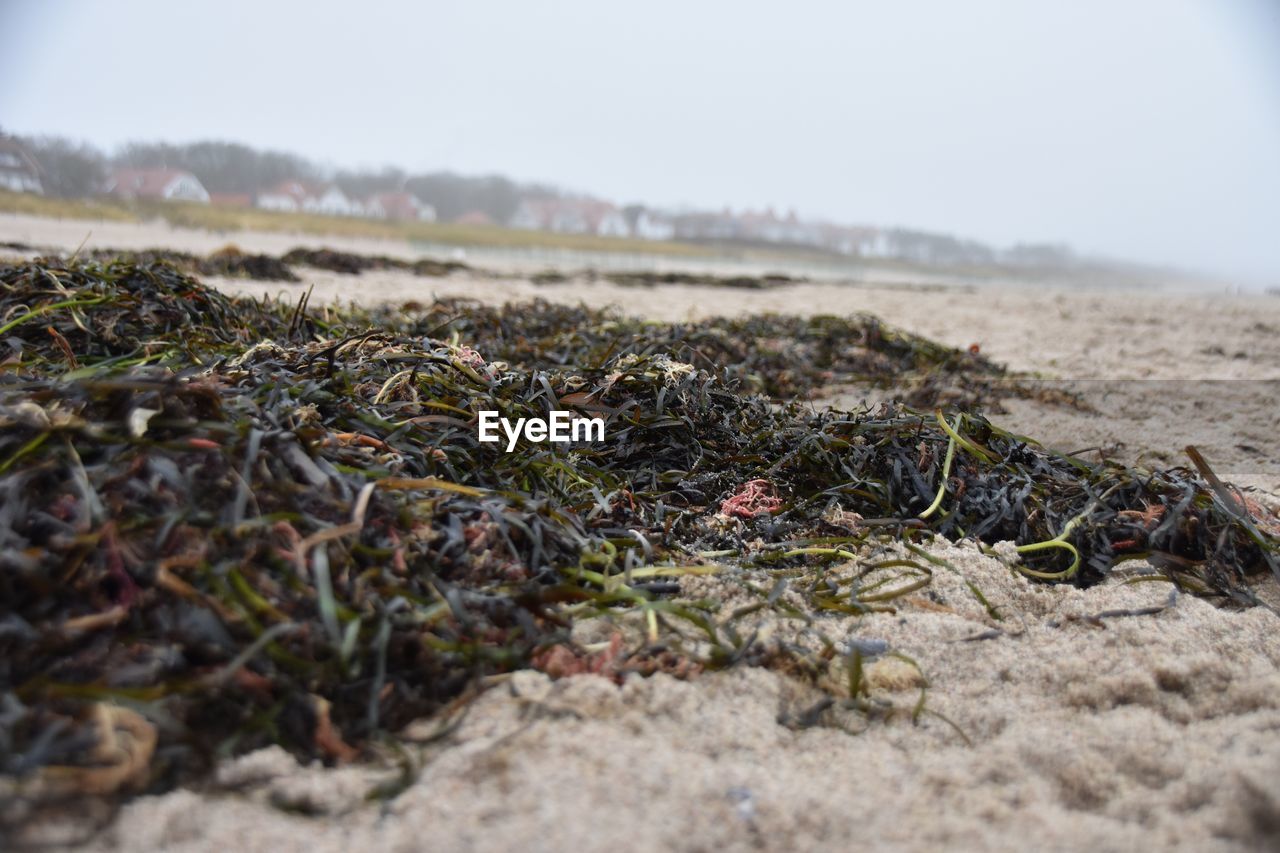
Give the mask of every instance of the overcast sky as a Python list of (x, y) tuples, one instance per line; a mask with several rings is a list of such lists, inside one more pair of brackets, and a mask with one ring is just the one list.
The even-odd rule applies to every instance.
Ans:
[(1280, 282), (1280, 3), (1273, 0), (1004, 0), (913, 2), (524, 2), (309, 2), (0, 0), (0, 127), (19, 133), (57, 133), (111, 147), (127, 140), (225, 139), (301, 153), (336, 166), (396, 164), (411, 170), (498, 172), (628, 201), (665, 205), (776, 207), (850, 223), (895, 224), (945, 231), (1005, 245), (1017, 241), (1066, 241), (1081, 250)]

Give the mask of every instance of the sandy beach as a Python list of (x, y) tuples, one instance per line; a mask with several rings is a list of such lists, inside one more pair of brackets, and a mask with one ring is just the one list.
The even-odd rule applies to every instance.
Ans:
[[(108, 850), (603, 850), (1086, 849), (1275, 850), (1280, 842), (1280, 619), (1267, 608), (1221, 609), (1160, 582), (1126, 583), (1144, 571), (1131, 563), (1111, 581), (1087, 590), (1033, 583), (1010, 569), (1018, 555), (938, 542), (928, 547), (939, 567), (928, 593), (909, 597), (896, 613), (819, 617), (823, 634), (872, 647), (866, 676), (881, 702), (875, 715), (841, 714), (821, 726), (802, 723), (822, 694), (775, 669), (740, 667), (687, 680), (629, 675), (621, 685), (589, 674), (554, 681), (536, 671), (504, 676), (454, 717), (421, 721), (364, 761), (338, 768), (303, 766), (277, 748), (227, 761), (206, 788), (135, 799), (98, 832), (74, 822), (38, 827), (30, 840)], [(1124, 463), (1160, 467), (1189, 464), (1181, 448), (1194, 443), (1224, 479), (1253, 488), (1260, 504), (1280, 507), (1280, 298), (1275, 296), (1008, 285), (816, 281), (759, 291), (689, 286), (623, 287), (582, 274), (558, 284), (535, 284), (524, 270), (427, 278), (392, 271), (350, 276), (302, 268), (300, 285), (206, 279), (228, 293), (296, 299), (312, 286), (311, 304), (428, 301), (434, 297), (466, 297), (493, 304), (538, 299), (603, 306), (661, 321), (771, 312), (811, 315), (869, 312), (896, 327), (981, 354), (1081, 396), (1091, 411), (1013, 399), (992, 421), (1061, 450), (1084, 450)], [(216, 234), (151, 225), (58, 221), (2, 215), (0, 239), (71, 251), (80, 246), (210, 251), (226, 244), (275, 253), (321, 241), (279, 234)], [(681, 581), (682, 596), (721, 598), (731, 611), (744, 579), (730, 573)], [(640, 630), (635, 617), (627, 614), (578, 626), (581, 642), (603, 648), (613, 633)], [(753, 616), (759, 636), (804, 639), (809, 627), (770, 610)], [(408, 244), (333, 241), (344, 249), (412, 258)], [(868, 396), (865, 389), (834, 388), (812, 404), (852, 407)], [(389, 800), (370, 795), (400, 778), (405, 790)], [(1259, 596), (1280, 604), (1274, 582), (1261, 580)], [(927, 713), (914, 714), (923, 690)]]

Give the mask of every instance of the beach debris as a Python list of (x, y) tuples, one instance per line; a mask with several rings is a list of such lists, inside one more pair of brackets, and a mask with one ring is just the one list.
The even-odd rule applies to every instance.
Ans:
[(190, 253), (164, 249), (127, 250), (97, 249), (82, 253), (76, 257), (105, 263), (124, 262), (142, 265), (165, 263), (185, 272), (207, 276), (289, 282), (296, 282), (300, 280), (284, 261), (271, 255), (244, 252), (234, 245), (229, 244), (203, 257)]
[(720, 512), (726, 516), (750, 519), (760, 515), (771, 514), (781, 508), (783, 502), (776, 494), (775, 487), (769, 481), (762, 479), (755, 479), (741, 485), (732, 495), (721, 502)]
[[(0, 267), (0, 775), (28, 781), (57, 768), (116, 768), (109, 774), (55, 773), (102, 792), (166, 788), (209, 770), (216, 758), (278, 743), (300, 757), (349, 762), (376, 736), (460, 702), (492, 677), (535, 667), (553, 675), (693, 674), (734, 665), (767, 664), (827, 684), (833, 664), (849, 672), (840, 700), (864, 710), (869, 689), (925, 689), (924, 673), (863, 671), (861, 651), (812, 653), (733, 627), (741, 613), (680, 596), (684, 580), (729, 570), (761, 588), (759, 603), (809, 620), (894, 610), (949, 566), (916, 545), (930, 537), (1013, 543), (1016, 570), (1036, 582), (1100, 583), (1120, 560), (1145, 560), (1178, 589), (1240, 607), (1256, 604), (1250, 580), (1275, 568), (1280, 544), (1244, 494), (1219, 481), (1197, 453), (1191, 467), (1149, 472), (1064, 457), (997, 428), (976, 403), (1008, 392), (1011, 378), (989, 361), (889, 329), (871, 317), (755, 318), (655, 325), (609, 313), (537, 302), (497, 309), (454, 300), (409, 308), (307, 310), (305, 301), (227, 299), (166, 261), (35, 261)], [(508, 453), (477, 439), (477, 412), (541, 418), (567, 400), (609, 420), (608, 439)], [(922, 410), (895, 402), (860, 412), (818, 409), (796, 399), (837, 377), (867, 376), (930, 406)], [(579, 621), (631, 613), (641, 625), (592, 648), (574, 642)], [(903, 545), (906, 556), (883, 556), (885, 542)]]
[(324, 248), (318, 249), (310, 249), (298, 247), (281, 256), (284, 263), (292, 265), (303, 265), (349, 275), (358, 275), (369, 270), (403, 268), (408, 265), (385, 256), (366, 256)]
[[(757, 276), (740, 275), (732, 276), (722, 276), (675, 271), (659, 272), (628, 272), (619, 271), (606, 273), (602, 276), (609, 282), (622, 286), (632, 286), (651, 287), (659, 285), (670, 285), (724, 287), (754, 289), (766, 289), (800, 283), (806, 280), (781, 273), (772, 272)], [(588, 277), (594, 277), (594, 273), (588, 272)]]
[(196, 270), (200, 275), (273, 281), (298, 282), (299, 278), (283, 260), (270, 255), (244, 252), (234, 245), (228, 245), (210, 254), (205, 258), (197, 261)]
[(374, 256), (362, 255), (325, 248), (317, 249), (295, 248), (280, 258), (284, 263), (292, 265), (304, 265), (339, 273), (357, 275), (366, 271), (391, 269), (411, 271), (417, 275), (439, 277), (470, 268), (462, 261), (425, 259), (410, 261), (380, 255)]

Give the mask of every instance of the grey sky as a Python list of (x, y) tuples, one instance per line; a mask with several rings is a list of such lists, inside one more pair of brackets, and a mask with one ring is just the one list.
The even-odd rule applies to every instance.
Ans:
[(1280, 281), (1280, 4), (1266, 0), (1107, 0), (936, 2), (591, 2), (310, 3), (0, 0), (0, 126), (20, 133), (53, 132), (112, 146), (128, 139), (228, 139), (301, 153), (335, 165), (395, 164), (411, 169), (507, 173), (627, 201), (706, 206), (775, 206), (852, 223), (898, 224), (952, 232), (1003, 244), (1021, 240), (1062, 240), (1088, 251)]

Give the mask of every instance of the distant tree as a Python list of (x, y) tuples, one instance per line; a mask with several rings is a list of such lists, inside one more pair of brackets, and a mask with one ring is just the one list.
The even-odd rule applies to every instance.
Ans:
[(928, 264), (986, 264), (996, 260), (997, 254), (992, 248), (976, 241), (958, 239), (949, 235), (903, 229), (891, 229), (888, 234), (890, 256), (904, 260)]
[(363, 170), (357, 171), (347, 170), (339, 171), (335, 176), (334, 181), (349, 197), (362, 198), (378, 193), (401, 191), (408, 175), (398, 167), (384, 167), (381, 171)]
[(1030, 266), (1053, 267), (1064, 267), (1071, 266), (1077, 262), (1077, 258), (1074, 252), (1069, 246), (1058, 244), (1018, 244), (1004, 253), (1004, 259), (1010, 263)]
[(19, 141), (36, 160), (43, 170), (42, 183), (46, 194), (61, 197), (81, 197), (101, 192), (106, 177), (107, 167), (106, 159), (101, 151), (85, 143), (77, 143), (61, 137), (44, 136), (33, 138), (24, 138)]
[(479, 194), (475, 208), (487, 214), (494, 222), (506, 223), (511, 220), (519, 206), (521, 198), (517, 185), (509, 179), (501, 176), (489, 176), (481, 179), (478, 188)]
[(622, 208), (622, 213), (629, 227), (634, 230), (642, 214), (646, 212), (647, 208), (643, 205), (638, 203), (631, 203)]
[(502, 176), (494, 175), (475, 177), (462, 176), (448, 171), (410, 176), (404, 183), (404, 188), (435, 208), (441, 220), (452, 220), (471, 212), (481, 212), (495, 222), (508, 223), (524, 200), (559, 196), (559, 192), (551, 187), (536, 184), (522, 185)]
[(468, 194), (465, 187), (466, 179), (452, 173), (443, 172), (409, 177), (405, 183), (405, 189), (434, 207), (439, 218), (446, 221), (455, 219), (470, 210)]
[(129, 143), (120, 150), (115, 159), (116, 165), (140, 168), (172, 168), (190, 171), (212, 192), (235, 193), (250, 193), (259, 191), (285, 180), (317, 181), (323, 179), (323, 171), (305, 158), (283, 152), (259, 151), (239, 143), (204, 141), (182, 145), (159, 143)]
[(494, 222), (509, 223), (523, 200), (556, 197), (561, 193), (553, 187), (537, 184), (520, 184), (500, 175), (462, 176), (448, 171), (409, 176), (400, 168), (386, 167), (379, 170), (342, 170), (331, 176), (315, 164), (301, 157), (283, 152), (259, 151), (239, 143), (204, 141), (189, 144), (149, 143), (134, 142), (123, 146), (114, 157), (114, 165), (142, 168), (175, 168), (192, 172), (211, 192), (234, 193), (255, 193), (289, 179), (317, 182), (332, 179), (348, 195), (359, 198), (382, 192), (407, 191), (433, 206), (441, 219), (451, 220), (472, 212), (481, 212)]

